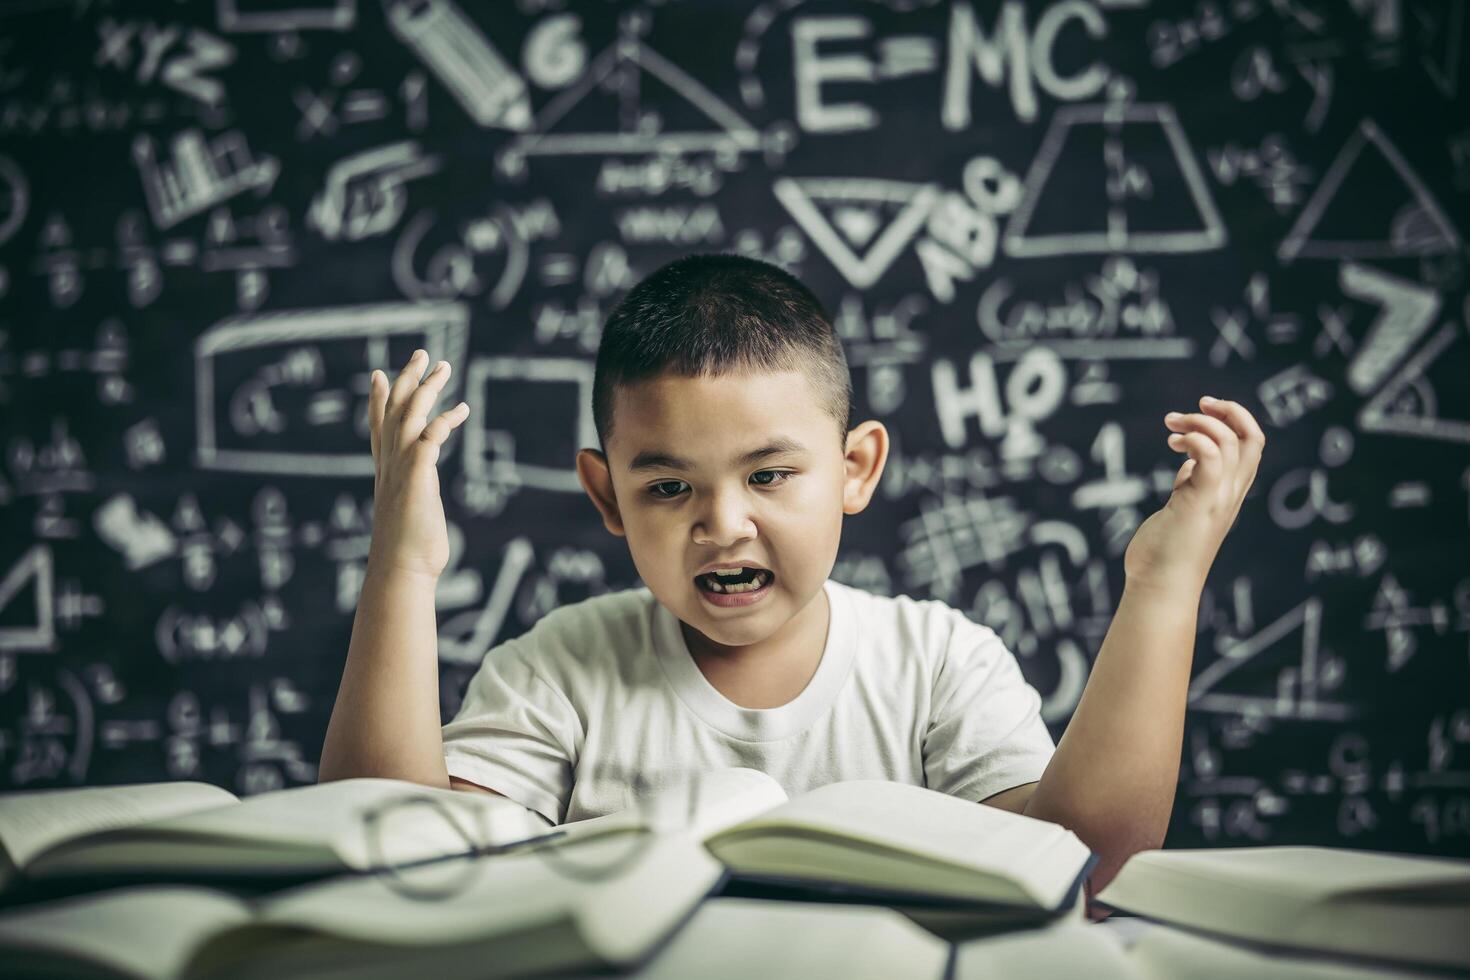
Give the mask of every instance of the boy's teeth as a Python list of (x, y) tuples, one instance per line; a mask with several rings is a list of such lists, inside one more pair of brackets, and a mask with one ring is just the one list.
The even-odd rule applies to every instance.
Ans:
[(756, 577), (750, 583), (724, 583), (720, 582), (717, 574), (712, 573), (704, 577), (710, 591), (721, 593), (738, 593), (757, 590), (767, 584), (770, 578), (770, 572), (762, 570), (756, 572)]

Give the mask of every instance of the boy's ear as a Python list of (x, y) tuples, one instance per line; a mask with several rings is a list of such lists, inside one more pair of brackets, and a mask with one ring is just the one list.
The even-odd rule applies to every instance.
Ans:
[(615, 495), (608, 461), (600, 450), (584, 448), (577, 453), (576, 464), (580, 484), (601, 514), (604, 524), (612, 534), (624, 537), (624, 529)]
[(877, 420), (869, 420), (852, 429), (847, 435), (843, 492), (843, 510), (845, 514), (857, 514), (866, 508), (880, 480), (889, 450), (889, 438), (885, 427)]

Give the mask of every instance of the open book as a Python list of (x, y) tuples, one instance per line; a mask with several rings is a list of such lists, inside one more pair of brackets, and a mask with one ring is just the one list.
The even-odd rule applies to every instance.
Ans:
[(197, 980), (234, 977), (387, 978), (426, 975), (438, 979), (522, 976), (545, 971), (631, 969), (657, 951), (725, 878), (724, 868), (695, 842), (674, 836), (649, 839), (631, 862), (625, 841), (609, 838), (571, 843), (558, 852), (559, 858), (585, 868), (613, 869), (595, 876), (570, 876), (543, 855), (524, 850), (489, 856), (451, 857), (390, 873), (342, 876), (245, 899), (220, 888), (195, 885), (137, 885), (17, 907), (0, 913), (0, 972), (10, 975)]
[(1470, 861), (1407, 856), (1380, 852), (1310, 846), (1267, 846), (1259, 847), (1150, 850), (1133, 854), (1095, 900), (1152, 919), (1257, 942), (1410, 962), (1470, 969)]
[(1091, 980), (1356, 980), (1431, 980), (1444, 974), (1405, 967), (1399, 968), (1317, 953), (1282, 953), (1279, 948), (1265, 950), (1139, 919), (1115, 918), (1103, 922), (1057, 921), (1046, 926), (957, 943), (950, 980), (990, 980), (997, 977), (1085, 977)]
[(824, 903), (716, 896), (705, 900), (691, 918), (655, 956), (633, 976), (638, 980), (748, 980), (808, 980), (831, 977), (846, 980), (944, 980), (951, 944), (916, 925), (895, 910), (876, 905)]
[(394, 779), (357, 778), (280, 790), (240, 799), (228, 791), (205, 783), (185, 782), (31, 791), (0, 795), (0, 892), (20, 879), (35, 881), (94, 875), (306, 875), (391, 866), (501, 845), (553, 832), (544, 819), (503, 797), (429, 787)]
[(573, 840), (629, 829), (678, 829), (699, 840), (728, 868), (737, 881), (762, 883), (893, 902), (930, 902), (1024, 910), (1046, 917), (1072, 909), (1097, 858), (1071, 831), (1052, 823), (953, 797), (924, 787), (879, 780), (833, 782), (790, 799), (773, 777), (753, 769), (734, 768), (714, 771), (653, 794), (628, 810), (560, 826), (565, 839)]

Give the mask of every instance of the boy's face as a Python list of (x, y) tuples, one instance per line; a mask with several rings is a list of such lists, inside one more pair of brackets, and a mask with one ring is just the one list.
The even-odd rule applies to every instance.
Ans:
[[(832, 416), (824, 410), (806, 373), (796, 371), (693, 377), (666, 375), (614, 389), (613, 433), (607, 444), (608, 459), (588, 448), (578, 454), (579, 477), (611, 532), (626, 537), (637, 572), (658, 600), (707, 639), (722, 646), (746, 646), (770, 638), (817, 595), (835, 563), (843, 515), (861, 512), (876, 487), (887, 452), (887, 435), (880, 422), (868, 421), (848, 434), (845, 454), (839, 447)], [(714, 595), (695, 578), (706, 565), (729, 562), (748, 562), (774, 573), (769, 587), (743, 595), (756, 601), (736, 606), (738, 594)]]

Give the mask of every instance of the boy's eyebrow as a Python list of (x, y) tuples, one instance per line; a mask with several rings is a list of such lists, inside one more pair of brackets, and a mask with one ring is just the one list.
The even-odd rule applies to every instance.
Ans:
[[(730, 464), (733, 468), (752, 464), (769, 456), (806, 452), (805, 447), (793, 440), (785, 437), (777, 437), (770, 444), (736, 456)], [(694, 465), (691, 461), (653, 450), (644, 450), (635, 456), (628, 467), (630, 471), (653, 469), (670, 469), (684, 471), (693, 469)]]

